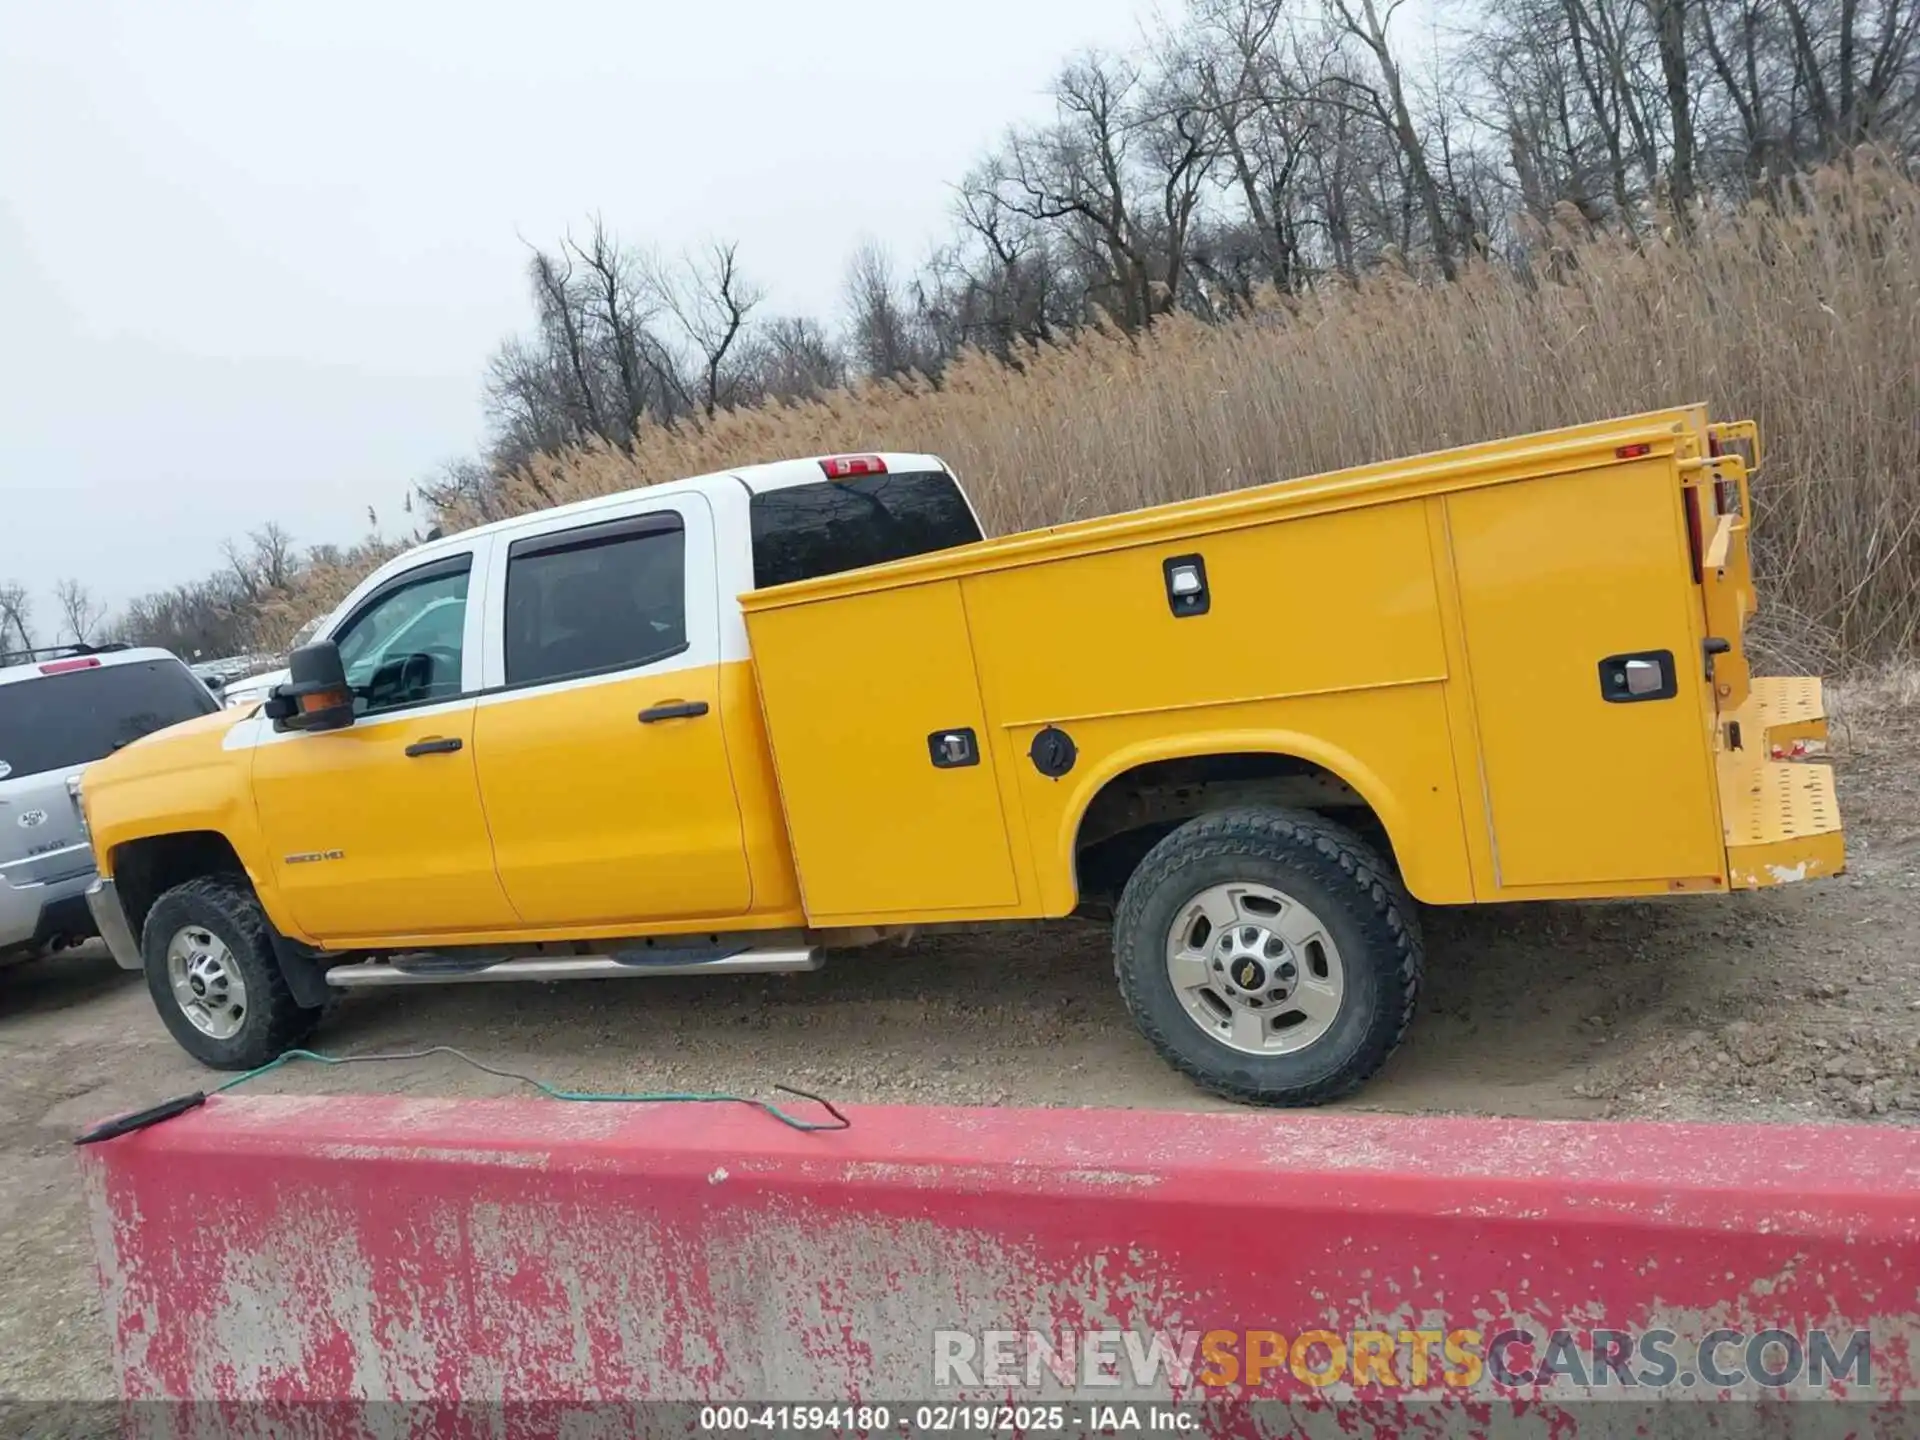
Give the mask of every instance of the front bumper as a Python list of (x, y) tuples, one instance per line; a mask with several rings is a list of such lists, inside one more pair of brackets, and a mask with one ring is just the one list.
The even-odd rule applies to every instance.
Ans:
[(15, 886), (0, 880), (0, 952), (20, 947), (43, 945), (60, 936), (80, 939), (89, 931), (81, 901), (93, 876), (90, 871), (52, 882)]
[(1755, 677), (1746, 704), (1726, 718), (1729, 727), (1738, 724), (1741, 748), (1736, 750), (1723, 743), (1717, 761), (1730, 885), (1736, 889), (1750, 889), (1839, 874), (1845, 867), (1844, 837), (1831, 767), (1801, 758), (1824, 751), (1827, 729), (1822, 681), (1805, 677)]
[(144, 967), (143, 956), (112, 879), (103, 877), (94, 880), (86, 889), (86, 900), (100, 935), (117, 964), (124, 969), (138, 971)]

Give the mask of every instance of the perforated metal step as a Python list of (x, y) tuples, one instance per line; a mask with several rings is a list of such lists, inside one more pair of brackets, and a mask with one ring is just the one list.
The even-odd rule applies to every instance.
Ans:
[(1738, 750), (1722, 748), (1716, 760), (1732, 887), (1756, 888), (1840, 873), (1846, 861), (1842, 825), (1831, 766), (1778, 757), (1825, 740), (1826, 724), (1821, 681), (1803, 677), (1755, 678), (1748, 703), (1727, 719), (1738, 723), (1744, 746)]
[(1749, 699), (1736, 715), (1752, 741), (1764, 741), (1769, 747), (1790, 745), (1796, 741), (1824, 741), (1828, 735), (1822, 680), (1814, 677), (1756, 677), (1750, 683)]

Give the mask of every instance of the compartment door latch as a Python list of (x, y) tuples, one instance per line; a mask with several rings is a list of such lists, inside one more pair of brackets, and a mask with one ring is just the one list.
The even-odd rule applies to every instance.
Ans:
[(958, 768), (978, 765), (980, 761), (979, 746), (975, 732), (970, 726), (936, 731), (928, 736), (928, 744), (931, 761), (936, 768)]
[(1630, 703), (1673, 698), (1678, 692), (1674, 658), (1671, 651), (1661, 650), (1610, 656), (1599, 662), (1599, 679), (1602, 698), (1609, 703)]

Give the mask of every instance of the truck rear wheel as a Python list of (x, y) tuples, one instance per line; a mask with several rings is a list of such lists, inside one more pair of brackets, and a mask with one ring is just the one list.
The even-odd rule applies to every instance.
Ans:
[(1251, 808), (1217, 812), (1188, 822), (1161, 840), (1136, 869), (1123, 891), (1114, 929), (1116, 968), (1123, 997), (1138, 1027), (1166, 1060), (1206, 1090), (1241, 1102), (1285, 1106), (1316, 1105), (1354, 1091), (1377, 1071), (1402, 1040), (1412, 1015), (1424, 957), (1412, 903), (1392, 871), (1354, 834), (1309, 812)]
[(244, 1070), (261, 1066), (305, 1039), (317, 1025), (323, 1010), (300, 1006), (293, 998), (273, 952), (267, 917), (244, 877), (222, 874), (195, 878), (164, 892), (150, 909), (143, 928), (142, 949), (148, 988), (164, 1023), (181, 1046), (201, 1063), (217, 1069)]

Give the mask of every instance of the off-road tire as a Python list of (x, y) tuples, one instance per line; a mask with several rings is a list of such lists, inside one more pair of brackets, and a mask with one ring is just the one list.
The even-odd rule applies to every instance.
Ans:
[[(1310, 812), (1269, 808), (1241, 808), (1208, 814), (1188, 822), (1161, 840), (1135, 870), (1124, 889), (1114, 925), (1115, 962), (1121, 993), (1137, 1027), (1171, 1065), (1213, 1094), (1249, 1104), (1310, 1107), (1349, 1094), (1374, 1075), (1399, 1045), (1412, 1018), (1422, 972), (1423, 950), (1413, 903), (1394, 871), (1353, 833)], [(1269, 885), (1294, 897), (1318, 914), (1340, 952), (1346, 986), (1339, 1013), (1326, 1035), (1295, 1053), (1246, 1054), (1208, 1036), (1184, 1011), (1167, 971), (1168, 932), (1180, 907), (1209, 886), (1234, 882)]]
[[(189, 880), (164, 892), (153, 904), (143, 926), (142, 952), (149, 991), (164, 1023), (181, 1047), (204, 1065), (221, 1070), (248, 1070), (264, 1064), (305, 1040), (319, 1023), (325, 1009), (299, 1006), (291, 994), (272, 948), (269, 922), (249, 882), (237, 874), (215, 874)], [(246, 988), (247, 1010), (241, 1028), (231, 1037), (219, 1040), (197, 1029), (181, 1010), (168, 978), (167, 946), (177, 931), (190, 924), (208, 929), (228, 947)]]

